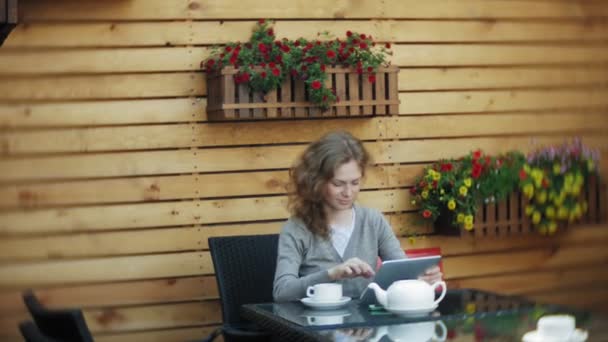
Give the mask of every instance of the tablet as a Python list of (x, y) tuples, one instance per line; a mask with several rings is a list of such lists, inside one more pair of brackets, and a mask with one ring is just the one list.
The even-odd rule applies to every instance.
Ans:
[[(386, 290), (392, 283), (399, 280), (416, 279), (429, 268), (438, 264), (441, 259), (441, 256), (435, 255), (436, 256), (431, 256), (412, 258), (384, 261), (372, 281), (379, 285), (382, 289)], [(366, 288), (360, 296), (361, 304), (367, 305), (372, 304), (377, 304), (375, 294), (372, 289)]]

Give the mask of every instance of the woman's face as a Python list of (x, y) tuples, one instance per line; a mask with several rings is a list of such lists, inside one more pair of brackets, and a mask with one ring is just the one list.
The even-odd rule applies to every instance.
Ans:
[(352, 208), (354, 201), (355, 201), (360, 190), (360, 184), (362, 176), (362, 171), (355, 160), (352, 160), (341, 165), (335, 170), (333, 178), (331, 179), (324, 185), (323, 194), (324, 203), (327, 208), (333, 211), (338, 211)]

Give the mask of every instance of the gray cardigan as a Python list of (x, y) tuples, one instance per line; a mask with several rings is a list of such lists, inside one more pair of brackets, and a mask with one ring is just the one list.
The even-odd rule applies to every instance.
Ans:
[[(378, 256), (383, 260), (401, 259), (406, 257), (400, 245), (389, 224), (380, 212), (373, 209), (355, 206), (355, 226), (342, 258), (337, 253), (330, 240), (314, 235), (304, 224), (300, 219), (292, 217), (284, 224), (279, 239), (278, 254), (273, 293), (275, 301), (292, 301), (305, 297), (307, 287), (318, 283), (331, 282), (328, 273), (328, 269), (353, 257), (357, 257), (375, 269)], [(343, 295), (351, 297), (358, 297), (371, 280), (363, 277), (345, 279), (335, 282), (343, 284)]]

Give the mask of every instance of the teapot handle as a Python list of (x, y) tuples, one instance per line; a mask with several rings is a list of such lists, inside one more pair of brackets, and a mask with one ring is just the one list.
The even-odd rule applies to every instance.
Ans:
[(442, 286), (442, 290), (441, 294), (438, 299), (434, 301), (434, 305), (438, 305), (445, 296), (447, 291), (447, 287), (445, 281), (441, 281), (434, 283), (432, 286), (433, 291), (435, 291), (438, 286)]

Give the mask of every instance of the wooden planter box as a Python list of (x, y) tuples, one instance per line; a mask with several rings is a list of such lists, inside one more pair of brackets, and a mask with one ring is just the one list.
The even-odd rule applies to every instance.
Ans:
[(399, 68), (395, 67), (380, 68), (376, 74), (376, 82), (371, 84), (368, 80), (368, 73), (360, 75), (350, 68), (327, 68), (328, 78), (325, 86), (335, 89), (340, 101), (331, 105), (329, 109), (324, 111), (307, 101), (307, 95), (304, 82), (298, 79), (290, 79), (285, 82), (280, 89), (274, 90), (264, 96), (259, 93), (250, 93), (247, 84), (237, 85), (234, 80), (234, 76), (238, 71), (232, 67), (226, 67), (217, 72), (207, 74), (207, 115), (210, 120), (242, 120), (288, 118), (366, 116), (377, 115), (398, 114), (399, 105), (397, 80)]
[[(499, 203), (484, 204), (479, 208), (474, 221), (474, 229), (471, 231), (467, 231), (463, 228), (449, 227), (441, 227), (439, 233), (448, 231), (448, 235), (457, 235), (461, 237), (473, 237), (477, 238), (488, 237), (501, 237), (523, 235), (532, 233), (537, 234), (537, 233), (528, 216), (525, 215), (525, 208), (529, 201), (520, 192), (511, 194), (508, 199)], [(606, 221), (607, 217), (606, 209), (607, 197), (606, 184), (599, 184), (597, 177), (590, 177), (587, 187), (580, 196), (588, 202), (588, 212), (581, 218), (579, 223), (601, 223)], [(561, 223), (558, 227), (558, 232), (568, 228), (568, 224)]]

